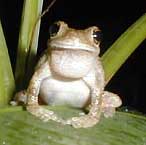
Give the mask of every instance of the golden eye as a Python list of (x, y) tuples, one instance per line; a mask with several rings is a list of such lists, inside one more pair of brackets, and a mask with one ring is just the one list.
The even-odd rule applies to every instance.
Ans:
[(53, 24), (49, 27), (49, 31), (50, 37), (52, 37), (56, 36), (60, 28), (60, 24), (59, 23), (55, 23)]
[(93, 35), (92, 33), (94, 41), (97, 45), (99, 42), (101, 42), (103, 36), (101, 32), (102, 31), (97, 30), (93, 30)]

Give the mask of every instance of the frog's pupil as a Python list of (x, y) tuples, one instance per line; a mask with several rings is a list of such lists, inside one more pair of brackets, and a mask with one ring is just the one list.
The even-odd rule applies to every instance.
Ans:
[(93, 36), (95, 43), (99, 43), (102, 39), (103, 36), (102, 35), (101, 31), (99, 31), (95, 30), (94, 32), (93, 30)]
[(50, 26), (49, 31), (50, 37), (52, 37), (56, 35), (59, 30), (60, 26), (56, 23), (54, 23), (54, 24)]

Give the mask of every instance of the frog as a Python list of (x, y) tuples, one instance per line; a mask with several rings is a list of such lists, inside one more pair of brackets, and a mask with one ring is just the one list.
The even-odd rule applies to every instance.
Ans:
[[(121, 105), (122, 101), (118, 95), (104, 90), (106, 84), (104, 71), (100, 56), (99, 57), (101, 38), (102, 34), (100, 29), (96, 26), (92, 26), (85, 29), (78, 29), (70, 28), (64, 21), (59, 21), (50, 26), (49, 31), (50, 38), (48, 41), (48, 46), (35, 68), (35, 70), (30, 81), (27, 89), (23, 91), (16, 93), (15, 98), (15, 103), (18, 104), (23, 102), (25, 105), (28, 112), (46, 122), (52, 120), (56, 122), (60, 123), (64, 125), (70, 125), (76, 128), (85, 128), (92, 127), (98, 123), (102, 115), (106, 117), (112, 117), (115, 113), (115, 109)], [(66, 105), (72, 107), (83, 109), (89, 107), (89, 112), (82, 115), (77, 116), (66, 119), (66, 120), (59, 116), (54, 112), (45, 108), (40, 105), (40, 102), (53, 106), (58, 105)]]

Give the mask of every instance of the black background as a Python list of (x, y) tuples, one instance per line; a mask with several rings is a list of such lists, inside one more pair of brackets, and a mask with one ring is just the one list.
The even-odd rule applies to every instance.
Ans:
[[(50, 12), (43, 17), (42, 22), (39, 43), (38, 56), (46, 47), (48, 36), (48, 29), (51, 23), (58, 20), (62, 20), (68, 23), (70, 27), (81, 28), (85, 28), (90, 26), (95, 25), (99, 26), (103, 33), (103, 40), (101, 46), (101, 56), (113, 42), (133, 23), (141, 16), (146, 12), (146, 0), (131, 0), (127, 1), (121, 0), (116, 1), (112, 0), (108, 1), (109, 0), (58, 0), (52, 8)], [(126, 62), (115, 75), (107, 86), (106, 89), (119, 94), (121, 97), (123, 102), (123, 106), (129, 106), (129, 108), (140, 111), (141, 112), (146, 113), (146, 77), (146, 41), (144, 41), (129, 58)], [(22, 10), (23, 0), (0, 0), (0, 8), (1, 20), (9, 51), (10, 56), (12, 63), (13, 69), (15, 65), (16, 51), (18, 40), (18, 35)], [(49, 3), (49, 0), (44, 0), (44, 10)]]

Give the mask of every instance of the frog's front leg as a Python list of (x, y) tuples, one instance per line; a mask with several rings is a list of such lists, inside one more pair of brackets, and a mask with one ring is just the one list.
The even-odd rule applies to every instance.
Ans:
[(103, 113), (102, 108), (103, 110), (102, 105), (102, 94), (99, 95), (98, 93), (99, 96), (96, 96), (96, 99), (92, 100), (89, 112), (87, 115), (85, 115), (78, 117), (72, 117), (72, 118), (68, 120), (68, 124), (71, 124), (73, 127), (78, 128), (84, 128), (91, 127), (95, 125), (99, 122), (102, 111)]
[[(73, 127), (78, 128), (84, 128), (91, 127), (98, 123), (99, 122), (102, 111), (102, 98), (104, 87), (104, 72), (100, 61), (97, 61), (97, 63), (93, 69), (83, 78), (83, 80), (87, 86), (88, 86), (90, 90), (91, 103), (90, 107), (91, 106), (88, 114), (80, 117), (74, 117), (68, 120), (68, 121)], [(96, 68), (97, 67), (99, 68)]]
[(121, 100), (119, 96), (113, 93), (106, 91), (101, 91), (95, 88), (96, 89), (92, 89), (91, 94), (92, 92), (91, 96), (92, 98), (90, 110), (88, 114), (80, 117), (74, 117), (69, 120), (70, 124), (76, 128), (84, 128), (91, 127), (98, 123), (100, 119), (101, 114), (103, 111), (104, 116), (107, 117), (111, 117), (113, 116), (115, 112), (115, 108), (120, 106), (122, 104)]
[(44, 121), (53, 120), (57, 122), (59, 122), (63, 123), (63, 120), (57, 116), (54, 112), (44, 108), (38, 104), (38, 96), (40, 88), (41, 83), (45, 78), (50, 77), (51, 77), (51, 74), (48, 62), (45, 63), (36, 70), (31, 80), (27, 90), (27, 105), (26, 107), (28, 111), (29, 112), (39, 118)]

